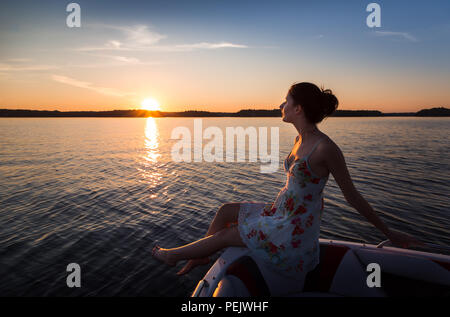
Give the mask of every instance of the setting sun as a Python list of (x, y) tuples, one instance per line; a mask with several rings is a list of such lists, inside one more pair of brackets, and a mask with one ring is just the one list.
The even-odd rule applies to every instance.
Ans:
[(141, 104), (141, 109), (151, 111), (157, 111), (161, 110), (158, 101), (152, 98), (147, 98), (143, 100)]

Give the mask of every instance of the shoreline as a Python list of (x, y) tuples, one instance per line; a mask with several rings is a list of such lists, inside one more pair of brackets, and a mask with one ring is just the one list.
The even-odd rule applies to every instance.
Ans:
[[(281, 112), (279, 109), (267, 110), (257, 110), (251, 109), (241, 110), (237, 112), (215, 112), (191, 110), (180, 112), (168, 112), (140, 110), (123, 110), (101, 111), (61, 111), (11, 109), (0, 109), (0, 117), (110, 117), (177, 117), (281, 117)], [(445, 117), (450, 116), (450, 108), (439, 107), (439, 108), (423, 109), (417, 112), (391, 113), (383, 113), (377, 110), (338, 110), (329, 117)]]

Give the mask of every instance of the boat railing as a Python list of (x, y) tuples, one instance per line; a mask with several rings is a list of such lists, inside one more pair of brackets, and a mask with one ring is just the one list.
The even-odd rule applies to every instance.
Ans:
[(198, 284), (195, 290), (194, 291), (191, 296), (194, 297), (199, 297), (200, 294), (204, 287), (208, 287), (209, 286), (208, 282), (204, 279), (202, 279)]
[[(428, 243), (423, 243), (423, 246), (416, 246), (413, 248), (407, 248), (411, 250), (423, 251), (428, 252), (445, 254), (446, 255), (450, 255), (450, 247), (439, 245)], [(381, 242), (375, 247), (379, 248), (383, 248), (385, 246), (393, 247), (393, 243), (389, 240), (385, 240)]]

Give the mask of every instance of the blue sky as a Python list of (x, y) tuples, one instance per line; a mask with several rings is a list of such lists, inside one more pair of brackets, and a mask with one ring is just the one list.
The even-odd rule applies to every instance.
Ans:
[[(337, 92), (341, 109), (376, 109), (388, 112), (401, 111), (416, 111), (426, 106), (445, 106), (449, 104), (450, 96), (447, 88), (450, 77), (450, 1), (376, 1), (381, 7), (381, 28), (369, 28), (366, 24), (366, 7), (371, 1), (90, 1), (76, 1), (81, 7), (82, 28), (65, 27), (67, 1), (0, 1), (0, 83), (5, 87), (0, 102), (1, 108), (72, 109), (91, 109), (128, 108), (149, 95), (159, 100), (163, 108), (171, 111), (195, 107), (200, 110), (237, 110), (250, 107), (270, 109), (277, 105), (291, 84), (297, 81), (311, 81)], [(30, 93), (19, 98), (17, 92), (24, 88)], [(68, 95), (78, 95), (76, 103), (69, 101)], [(179, 88), (188, 81), (190, 88)]]

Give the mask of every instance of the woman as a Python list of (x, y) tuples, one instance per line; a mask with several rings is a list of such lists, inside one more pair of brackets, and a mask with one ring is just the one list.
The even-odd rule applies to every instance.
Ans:
[[(283, 121), (293, 124), (299, 133), (291, 152), (283, 163), (287, 174), (286, 186), (280, 191), (273, 204), (255, 203), (228, 203), (220, 207), (211, 224), (205, 238), (179, 248), (163, 249), (156, 245), (153, 249), (153, 256), (166, 263), (173, 266), (180, 260), (190, 260), (177, 274), (185, 274), (195, 266), (208, 263), (208, 256), (223, 248), (231, 246), (248, 247), (252, 255), (279, 272), (283, 272), (288, 278), (301, 279), (319, 263), (319, 239), (320, 225), (323, 208), (323, 190), (331, 172), (342, 191), (347, 202), (385, 235), (395, 246), (404, 247), (421, 243), (409, 235), (389, 229), (355, 188), (350, 177), (342, 152), (331, 139), (317, 128), (317, 124), (337, 110), (338, 100), (330, 90), (321, 90), (314, 84), (303, 82), (292, 85), (288, 92), (285, 102), (280, 105)], [(230, 225), (237, 222), (237, 226)]]

